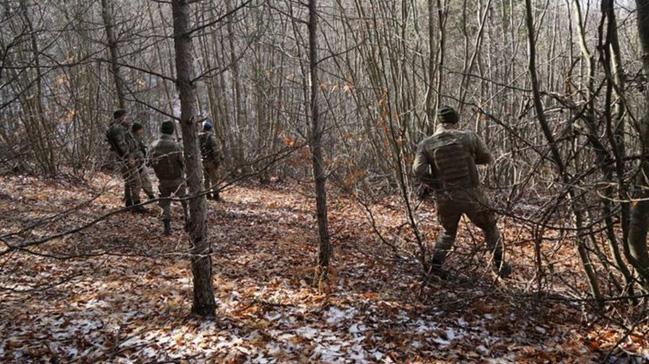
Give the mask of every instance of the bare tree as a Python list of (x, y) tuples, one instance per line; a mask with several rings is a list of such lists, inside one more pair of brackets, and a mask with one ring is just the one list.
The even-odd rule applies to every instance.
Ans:
[(187, 173), (186, 178), (190, 193), (188, 226), (191, 245), (191, 266), (194, 286), (192, 312), (197, 315), (207, 317), (214, 316), (216, 307), (213, 289), (212, 275), (211, 244), (207, 236), (207, 202), (202, 190), (203, 169), (198, 141), (198, 130), (196, 102), (192, 50), (190, 13), (190, 2), (186, 0), (173, 0), (172, 6), (176, 68), (177, 78), (177, 86), (181, 104), (181, 116), (180, 120), (183, 139), (185, 164)]
[(316, 197), (316, 214), (318, 226), (319, 245), (318, 266), (316, 277), (316, 282), (322, 282), (328, 280), (328, 272), (332, 251), (328, 228), (326, 178), (322, 148), (322, 135), (324, 131), (319, 106), (320, 82), (318, 72), (318, 19), (317, 0), (309, 0), (308, 6), (309, 10), (308, 30), (309, 48), (309, 68), (310, 124), (309, 145), (311, 150), (315, 193)]
[(106, 41), (110, 56), (110, 64), (118, 102), (118, 106), (123, 109), (126, 108), (124, 86), (120, 74), (118, 44), (114, 31), (111, 0), (101, 0), (103, 22), (106, 35)]

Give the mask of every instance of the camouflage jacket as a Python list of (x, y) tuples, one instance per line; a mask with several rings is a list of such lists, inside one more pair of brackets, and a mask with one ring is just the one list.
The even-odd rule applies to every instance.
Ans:
[(201, 132), (199, 135), (200, 149), (203, 160), (213, 161), (216, 162), (220, 162), (220, 156), (218, 150), (217, 141), (215, 136), (213, 132), (209, 131), (210, 132)]
[(113, 122), (110, 126), (106, 133), (106, 139), (110, 146), (112, 151), (116, 153), (118, 157), (123, 159), (130, 158), (138, 158), (139, 151), (137, 142), (127, 128), (119, 123)]
[[(476, 165), (490, 163), (492, 158), (485, 144), (479, 136), (472, 131), (459, 130), (452, 127), (441, 125), (433, 135), (426, 138), (419, 143), (413, 165), (413, 173), (422, 183), (436, 190), (442, 189), (465, 188), (477, 187), (479, 183)], [(446, 148), (442, 154), (437, 152)]]
[(148, 148), (146, 144), (143, 139), (134, 135), (133, 138), (136, 140), (137, 144), (138, 154), (137, 156), (143, 164), (146, 160), (148, 149)]
[(159, 180), (176, 180), (184, 177), (184, 165), (182, 149), (179, 144), (174, 141), (172, 136), (164, 134), (151, 145), (149, 157), (152, 166)]

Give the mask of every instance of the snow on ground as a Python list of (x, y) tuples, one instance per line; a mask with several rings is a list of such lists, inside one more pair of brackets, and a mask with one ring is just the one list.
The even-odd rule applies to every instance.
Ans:
[[(34, 249), (40, 256), (15, 252), (0, 258), (0, 362), (31, 362), (35, 361), (137, 363), (169, 361), (199, 363), (270, 363), (305, 362), (342, 363), (447, 362), (600, 362), (620, 337), (620, 330), (594, 323), (581, 306), (557, 302), (534, 302), (519, 289), (526, 283), (524, 260), (514, 262), (519, 275), (506, 284), (483, 272), (463, 281), (435, 282), (421, 289), (414, 261), (395, 258), (376, 240), (358, 207), (340, 197), (333, 197), (331, 220), (335, 248), (334, 269), (335, 282), (325, 294), (311, 286), (316, 249), (311, 201), (291, 188), (238, 187), (225, 192), (225, 204), (210, 203), (210, 236), (214, 244), (214, 283), (218, 303), (217, 320), (203, 321), (190, 316), (191, 276), (184, 252), (187, 242), (180, 230), (171, 237), (162, 237), (156, 213), (142, 216), (121, 213), (83, 232)], [(0, 179), (0, 213), (3, 217), (0, 233), (7, 240), (7, 235), (94, 196), (101, 186), (114, 186), (110, 179), (102, 175), (90, 185), (74, 186), (25, 178)], [(115, 186), (72, 215), (39, 226), (19, 236), (27, 240), (72, 227), (119, 206)], [(635, 333), (622, 340), (624, 351), (649, 358), (647, 338)], [(401, 222), (398, 210), (387, 205), (376, 218), (386, 232), (396, 231)], [(423, 225), (434, 233), (434, 225)], [(29, 293), (17, 292), (34, 287)]]

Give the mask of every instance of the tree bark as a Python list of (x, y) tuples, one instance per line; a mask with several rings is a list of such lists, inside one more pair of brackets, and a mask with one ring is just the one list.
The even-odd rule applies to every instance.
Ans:
[(189, 203), (189, 231), (191, 246), (191, 268), (193, 275), (193, 298), (192, 313), (204, 317), (210, 317), (215, 315), (216, 304), (214, 298), (212, 277), (211, 244), (207, 237), (207, 223), (206, 219), (207, 205), (205, 194), (201, 194), (202, 187), (203, 171), (198, 142), (198, 124), (196, 120), (197, 113), (195, 93), (195, 85), (191, 82), (194, 76), (191, 38), (189, 33), (190, 29), (190, 8), (188, 0), (173, 0), (172, 5), (177, 83), (181, 106), (181, 123), (186, 171), (186, 178), (189, 189), (190, 198)]
[(332, 253), (328, 230), (327, 204), (326, 183), (326, 176), (324, 166), (322, 147), (322, 137), (323, 129), (320, 117), (319, 106), (319, 87), (320, 85), (318, 73), (317, 10), (317, 0), (309, 0), (309, 18), (308, 22), (309, 44), (310, 100), (310, 116), (311, 120), (310, 137), (310, 146), (312, 154), (312, 161), (316, 200), (316, 214), (317, 218), (319, 239), (318, 272), (316, 276), (316, 282), (325, 282), (328, 278), (328, 269), (330, 260)]
[[(645, 288), (649, 288), (649, 253), (647, 247), (647, 232), (649, 225), (649, 194), (646, 190), (649, 183), (646, 176), (649, 176), (649, 90), (645, 89), (645, 93), (646, 109), (645, 114), (640, 123), (640, 128), (643, 156), (641, 164), (641, 172), (635, 186), (640, 191), (636, 196), (637, 200), (632, 205), (630, 226), (629, 227), (629, 245), (632, 258), (632, 263), (643, 279)], [(638, 31), (641, 45), (643, 66), (645, 76), (649, 75), (649, 0), (636, 0)]]
[(120, 71), (118, 63), (119, 56), (118, 55), (118, 45), (113, 30), (113, 23), (109, 0), (101, 0), (102, 10), (102, 16), (107, 39), (107, 44), (110, 55), (111, 70), (113, 77), (117, 95), (119, 108), (124, 109), (126, 104), (125, 99), (125, 95), (123, 83), (120, 75)]

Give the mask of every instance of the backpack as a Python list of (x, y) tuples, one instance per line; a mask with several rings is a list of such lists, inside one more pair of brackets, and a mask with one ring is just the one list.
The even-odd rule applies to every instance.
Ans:
[(172, 140), (163, 140), (161, 139), (156, 142), (152, 148), (151, 163), (157, 177), (161, 180), (174, 180), (183, 177), (183, 170), (182, 165), (178, 162), (178, 158), (182, 153), (177, 146)]
[(446, 190), (453, 190), (477, 187), (479, 183), (477, 169), (473, 158), (464, 146), (458, 136), (450, 133), (443, 133), (436, 136), (429, 150), (430, 160), (434, 175), (439, 183), (440, 188)]
[(111, 124), (109, 128), (106, 130), (105, 135), (105, 139), (106, 141), (109, 145), (111, 151), (116, 153), (119, 155), (121, 152), (118, 147), (117, 145), (116, 138), (117, 131), (114, 124)]

